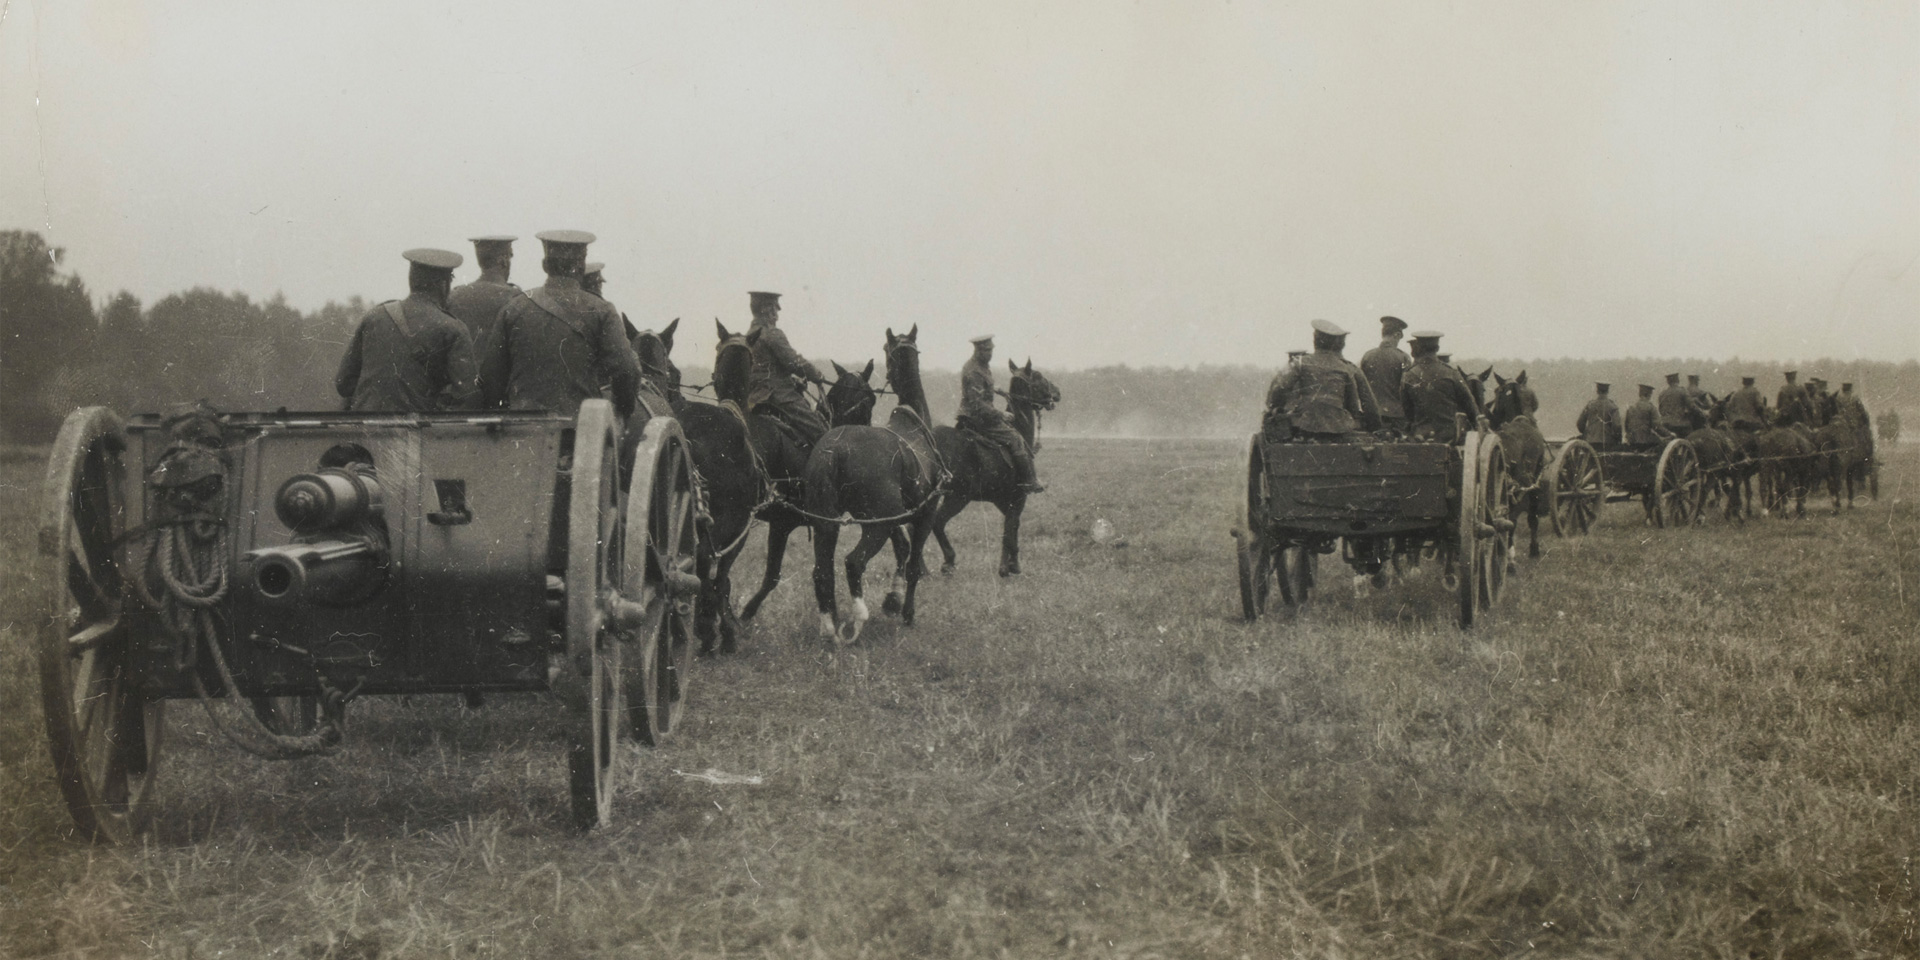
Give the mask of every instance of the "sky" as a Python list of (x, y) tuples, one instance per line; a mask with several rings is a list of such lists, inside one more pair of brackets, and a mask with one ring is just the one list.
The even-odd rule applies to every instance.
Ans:
[(147, 302), (200, 284), (315, 309), (330, 300), (403, 296), (407, 247), (438, 246), (469, 255), (457, 282), (477, 275), (466, 236), (517, 233), (516, 282), (539, 283), (537, 230), (589, 229), (614, 302), (645, 328), (682, 316), (681, 363), (710, 358), (712, 319), (744, 326), (749, 289), (785, 293), (783, 324), (804, 354), (855, 362), (877, 355), (885, 329), (917, 328), (930, 367), (957, 367), (972, 335), (994, 332), (1002, 354), (1065, 370), (1104, 365), (1277, 364), (1320, 317), (1348, 326), (1364, 349), (1385, 313), (1446, 332), (1450, 351), (1474, 357), (1920, 358), (1920, 5), (1909, 2), (1224, 2), (1220, 0), (903, 3), (876, 0), (520, 3), (341, 0), (325, 4), (0, 0), (0, 229), (40, 230), (100, 299), (125, 288)]

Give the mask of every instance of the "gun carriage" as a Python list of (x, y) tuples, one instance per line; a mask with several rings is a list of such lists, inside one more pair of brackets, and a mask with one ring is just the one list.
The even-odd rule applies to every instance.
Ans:
[(348, 700), (369, 695), (554, 691), (565, 713), (571, 819), (584, 830), (607, 821), (623, 735), (652, 744), (676, 728), (686, 696), (692, 600), (697, 590), (696, 488), (688, 450), (675, 420), (649, 420), (623, 474), (619, 425), (608, 402), (595, 399), (570, 418), (532, 412), (470, 414), (242, 413), (122, 419), (103, 407), (79, 409), (66, 419), (49, 462), (39, 548), (45, 602), (37, 650), (51, 751), (65, 799), (79, 827), (101, 840), (125, 840), (150, 812), (168, 701), (206, 699), (222, 733), (257, 754), (286, 758), (336, 749)]
[(1468, 430), (1462, 417), (1458, 444), (1417, 442), (1277, 443), (1255, 433), (1249, 443), (1244, 506), (1235, 534), (1243, 617), (1251, 622), (1264, 614), (1272, 586), (1277, 582), (1283, 604), (1305, 605), (1316, 586), (1318, 557), (1339, 549), (1343, 559), (1359, 574), (1374, 575), (1430, 547), (1455, 573), (1459, 624), (1465, 628), (1497, 601), (1502, 591), (1513, 523), (1507, 518), (1512, 486), (1498, 437), (1484, 428)]
[(1639, 499), (1657, 527), (1684, 527), (1694, 522), (1704, 506), (1707, 481), (1698, 453), (1692, 443), (1682, 438), (1673, 438), (1656, 446), (1641, 448), (1600, 448), (1597, 453), (1606, 492), (1605, 503)]

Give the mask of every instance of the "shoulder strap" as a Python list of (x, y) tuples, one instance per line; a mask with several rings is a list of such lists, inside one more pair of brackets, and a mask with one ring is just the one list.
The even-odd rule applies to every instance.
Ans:
[(404, 337), (410, 341), (414, 339), (416, 330), (405, 315), (402, 302), (395, 300), (389, 300), (382, 304), (386, 313)]
[(522, 292), (538, 307), (561, 321), (575, 333), (589, 341), (593, 340), (586, 324), (571, 311), (557, 301), (545, 288), (541, 287), (526, 290)]

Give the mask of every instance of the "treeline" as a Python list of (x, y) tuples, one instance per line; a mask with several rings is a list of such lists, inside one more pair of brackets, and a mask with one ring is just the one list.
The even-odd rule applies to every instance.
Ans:
[[(338, 409), (331, 378), (353, 326), (369, 307), (359, 296), (303, 314), (278, 297), (263, 302), (202, 287), (165, 297), (148, 307), (124, 291), (96, 306), (83, 280), (60, 269), (61, 252), (30, 231), (0, 231), (0, 438), (13, 444), (49, 441), (67, 412), (80, 405), (105, 404), (124, 413), (156, 410), (172, 402), (200, 399), (229, 410)], [(1044, 415), (1044, 433), (1100, 436), (1244, 436), (1256, 428), (1269, 382), (1290, 343), (1272, 343), (1273, 366), (1236, 365), (1189, 368), (1115, 366), (1072, 370), (1070, 357), (1040, 358), (1036, 365), (1063, 393), (1059, 408)], [(1783, 363), (1664, 358), (1502, 361), (1493, 364), (1505, 376), (1524, 370), (1541, 401), (1539, 420), (1548, 436), (1568, 435), (1596, 380), (1610, 381), (1618, 403), (1631, 403), (1636, 383), (1662, 384), (1665, 372), (1700, 373), (1703, 387), (1719, 396), (1737, 387), (1741, 375), (1752, 375), (1769, 398), (1782, 382)], [(1819, 361), (1800, 362), (1801, 376), (1854, 382), (1872, 414), (1913, 407), (1920, 398), (1920, 362)], [(929, 370), (924, 376), (933, 414), (948, 422), (958, 407), (958, 372)], [(704, 383), (710, 355), (684, 349), (677, 358), (689, 383)], [(1488, 360), (1455, 359), (1471, 373), (1486, 368)], [(1004, 389), (1009, 378), (1005, 360), (999, 360), (995, 376)], [(1348, 355), (1355, 361), (1371, 342), (1356, 342)], [(1902, 409), (1902, 418), (1914, 423), (1915, 412)], [(869, 358), (835, 358), (849, 365)]]

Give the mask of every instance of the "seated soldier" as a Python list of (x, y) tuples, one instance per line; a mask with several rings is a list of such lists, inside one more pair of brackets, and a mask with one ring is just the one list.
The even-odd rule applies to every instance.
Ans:
[(1658, 411), (1652, 401), (1654, 387), (1649, 384), (1639, 384), (1639, 399), (1626, 410), (1624, 418), (1625, 443), (1631, 447), (1645, 447), (1658, 445), (1673, 437), (1673, 433), (1661, 424)]
[(1325, 320), (1312, 321), (1314, 351), (1279, 373), (1270, 386), (1263, 422), (1263, 432), (1270, 440), (1302, 442), (1341, 442), (1357, 439), (1357, 433), (1381, 430), (1381, 422), (1371, 389), (1361, 371), (1341, 356), (1347, 331)]
[(1576, 422), (1576, 430), (1584, 441), (1597, 448), (1605, 449), (1619, 444), (1621, 437), (1619, 408), (1609, 396), (1610, 384), (1606, 382), (1596, 382), (1596, 394), (1583, 409)]
[(1733, 429), (1749, 433), (1760, 431), (1769, 420), (1765, 399), (1755, 385), (1755, 377), (1743, 375), (1741, 388), (1729, 397), (1725, 410), (1725, 418)]
[(1402, 401), (1407, 413), (1409, 437), (1424, 442), (1457, 442), (1456, 414), (1466, 414), (1470, 420), (1476, 420), (1481, 412), (1459, 371), (1439, 358), (1440, 331), (1424, 330), (1414, 332), (1411, 342), (1413, 365), (1402, 379)]
[(1695, 406), (1686, 388), (1680, 385), (1680, 373), (1666, 374), (1667, 385), (1659, 394), (1656, 405), (1660, 424), (1674, 436), (1685, 437), (1694, 429)]
[(993, 355), (993, 340), (991, 334), (971, 338), (973, 353), (961, 369), (961, 403), (955, 426), (976, 433), (1005, 450), (1013, 460), (1017, 483), (1021, 490), (1030, 493), (1044, 492), (1045, 487), (1037, 481), (1032, 452), (1026, 441), (1010, 424), (1012, 414), (995, 408), (993, 398), (996, 393), (990, 361)]

